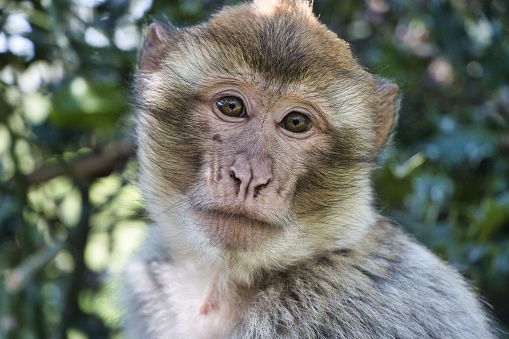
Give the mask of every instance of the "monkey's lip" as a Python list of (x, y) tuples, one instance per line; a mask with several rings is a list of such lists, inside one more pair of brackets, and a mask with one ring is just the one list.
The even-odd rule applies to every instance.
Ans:
[(196, 224), (210, 240), (212, 245), (225, 249), (243, 251), (263, 248), (268, 242), (282, 232), (283, 226), (263, 220), (262, 220), (242, 211), (232, 211), (228, 209), (220, 208), (213, 208), (193, 207)]
[(247, 225), (251, 226), (271, 229), (279, 227), (274, 224), (255, 216), (254, 214), (241, 211), (233, 211), (228, 209), (222, 208), (206, 208), (199, 206), (194, 206), (193, 210), (198, 216), (207, 220), (214, 220), (222, 224)]

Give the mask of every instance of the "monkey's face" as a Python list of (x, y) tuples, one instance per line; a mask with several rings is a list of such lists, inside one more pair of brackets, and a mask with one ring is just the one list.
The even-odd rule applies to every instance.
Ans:
[[(312, 15), (306, 4), (294, 4), (261, 9), (254, 4), (228, 8), (215, 16), (206, 24), (183, 30), (153, 24), (149, 29), (141, 60), (142, 69), (138, 77), (138, 141), (142, 184), (152, 217), (164, 225), (164, 217), (176, 213), (184, 227), (178, 231), (204, 240), (216, 247), (234, 250), (264, 250), (271, 246), (318, 246), (326, 239), (333, 243), (350, 238), (356, 223), (363, 225), (371, 218), (369, 174), (379, 144), (376, 111), (386, 101), (372, 97), (378, 90), (375, 81), (354, 62), (347, 44), (319, 23)], [(363, 215), (351, 215), (354, 209)], [(231, 17), (238, 19), (232, 26)]]
[(234, 247), (250, 248), (261, 244), (271, 237), (279, 236), (288, 228), (298, 224), (298, 218), (305, 217), (296, 206), (295, 194), (299, 191), (298, 182), (317, 175), (309, 164), (325, 160), (334, 143), (333, 123), (311, 92), (302, 86), (276, 86), (250, 73), (238, 72), (208, 79), (199, 87), (194, 98), (198, 114), (192, 114), (192, 125), (196, 127), (199, 135), (196, 143), (200, 156), (193, 187), (190, 193), (192, 209), (197, 223), (214, 243)]

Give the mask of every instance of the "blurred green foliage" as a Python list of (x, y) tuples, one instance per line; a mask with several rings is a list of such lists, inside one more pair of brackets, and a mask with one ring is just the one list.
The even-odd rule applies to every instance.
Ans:
[[(149, 0), (31, 0), (10, 2), (0, 0), (0, 162), (0, 338), (95, 338), (118, 337), (118, 309), (114, 301), (116, 287), (115, 278), (127, 257), (142, 239), (145, 226), (140, 195), (134, 184), (136, 163), (126, 161), (131, 149), (125, 139), (129, 134), (130, 83), (136, 63), (140, 32), (151, 16), (165, 17), (179, 26), (196, 23), (230, 1), (200, 0), (153, 3)], [(373, 72), (392, 79), (401, 86), (403, 101), (395, 144), (386, 154), (386, 161), (375, 177), (380, 209), (470, 278), (489, 304), (502, 329), (509, 327), (509, 7), (504, 0), (439, 0), (419, 1), (397, 0), (315, 0), (315, 11), (325, 23), (349, 42), (361, 63)]]

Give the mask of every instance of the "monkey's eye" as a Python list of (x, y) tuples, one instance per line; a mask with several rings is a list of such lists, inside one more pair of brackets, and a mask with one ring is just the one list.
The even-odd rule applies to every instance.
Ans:
[(309, 130), (311, 126), (311, 121), (305, 114), (298, 112), (291, 112), (283, 118), (282, 127), (293, 133), (301, 133), (305, 132)]
[(228, 116), (233, 117), (240, 117), (245, 116), (245, 108), (244, 104), (242, 100), (236, 97), (230, 96), (220, 98), (217, 102), (217, 106), (220, 112)]

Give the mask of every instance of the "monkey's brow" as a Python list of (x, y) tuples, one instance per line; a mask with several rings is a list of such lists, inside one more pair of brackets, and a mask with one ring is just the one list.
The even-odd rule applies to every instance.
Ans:
[(233, 71), (229, 70), (228, 72), (214, 72), (214, 74), (206, 78), (202, 85), (203, 87), (212, 88), (217, 87), (218, 84), (225, 85), (232, 85), (245, 84), (250, 86), (254, 86), (260, 88), (265, 88), (267, 81), (260, 75), (256, 74), (256, 72), (248, 70), (239, 70)]

